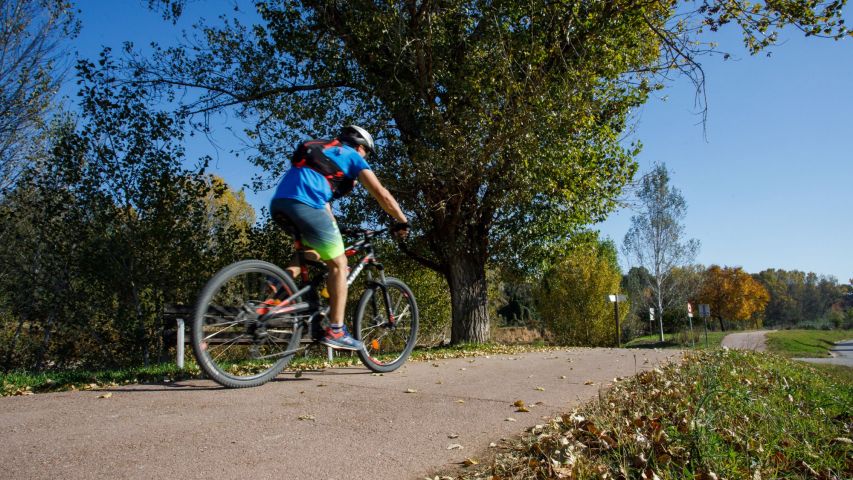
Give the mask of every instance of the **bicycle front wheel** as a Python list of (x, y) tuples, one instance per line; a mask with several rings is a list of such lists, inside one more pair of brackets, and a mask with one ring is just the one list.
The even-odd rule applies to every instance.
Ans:
[(397, 369), (407, 360), (415, 345), (417, 337), (419, 314), (415, 298), (409, 287), (399, 279), (387, 276), (384, 289), (376, 283), (366, 290), (360, 299), (357, 307), (354, 324), (354, 337), (364, 343), (365, 349), (357, 352), (364, 366), (375, 372), (390, 372)]
[(280, 373), (292, 358), (300, 342), (301, 330), (298, 314), (285, 307), (298, 302), (283, 302), (296, 291), (296, 286), (288, 274), (273, 264), (257, 260), (247, 260), (230, 265), (219, 271), (204, 287), (197, 302), (192, 325), (192, 347), (200, 368), (212, 379), (225, 387), (238, 388), (258, 386), (270, 380)]

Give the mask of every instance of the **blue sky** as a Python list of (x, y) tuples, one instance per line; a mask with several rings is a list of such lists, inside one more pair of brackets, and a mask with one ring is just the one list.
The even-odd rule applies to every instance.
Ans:
[[(844, 283), (853, 277), (853, 100), (853, 39), (839, 42), (804, 38), (798, 32), (786, 31), (771, 57), (748, 57), (733, 30), (715, 37), (722, 49), (735, 53), (731, 60), (709, 59), (704, 60), (709, 113), (704, 129), (694, 104), (694, 88), (685, 78), (674, 83), (653, 98), (637, 112), (634, 132), (625, 141), (640, 140), (645, 147), (638, 158), (642, 174), (655, 162), (664, 162), (672, 172), (672, 184), (680, 189), (687, 202), (686, 234), (703, 242), (697, 261), (704, 264), (737, 265), (752, 273), (768, 268), (796, 269), (834, 275)], [(189, 28), (188, 20), (173, 26), (145, 8), (145, 0), (97, 1), (78, 1), (83, 30), (72, 46), (83, 57), (94, 57), (104, 45), (117, 50), (126, 39), (141, 47), (153, 40), (166, 45), (179, 39), (181, 28)], [(201, 138), (187, 146), (190, 156), (214, 155), (216, 169), (235, 189), (250, 181), (253, 170), (243, 157), (236, 159), (227, 152), (233, 140), (222, 137), (218, 152)], [(620, 245), (634, 213), (625, 208), (595, 227)], [(219, 12), (230, 12), (233, 2), (221, 0), (189, 3), (187, 20), (194, 19), (199, 13), (213, 19)], [(256, 208), (267, 204), (271, 192), (246, 193)], [(75, 90), (71, 81), (64, 91), (69, 94)]]

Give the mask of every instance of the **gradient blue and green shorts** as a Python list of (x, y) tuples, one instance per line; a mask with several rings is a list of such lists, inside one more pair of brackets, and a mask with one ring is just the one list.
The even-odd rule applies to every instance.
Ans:
[(276, 198), (271, 201), (270, 210), (274, 218), (278, 215), (283, 214), (291, 221), (298, 231), (298, 235), (304, 246), (317, 251), (322, 260), (330, 260), (344, 254), (344, 243), (334, 217), (324, 208), (315, 208), (294, 199), (284, 198)]

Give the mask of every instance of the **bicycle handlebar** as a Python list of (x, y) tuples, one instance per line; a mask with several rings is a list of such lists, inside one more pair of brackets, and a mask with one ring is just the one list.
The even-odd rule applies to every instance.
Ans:
[(357, 228), (341, 228), (340, 231), (342, 234), (352, 236), (364, 236), (362, 237), (372, 238), (389, 232), (390, 228), (386, 228), (378, 230), (373, 230)]

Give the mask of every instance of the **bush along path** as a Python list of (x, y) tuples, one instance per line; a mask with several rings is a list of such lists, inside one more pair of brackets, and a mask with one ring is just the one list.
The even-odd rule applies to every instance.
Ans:
[(775, 355), (732, 350), (686, 354), (684, 361), (641, 373), (627, 381), (620, 382), (595, 400), (576, 410), (534, 427), (522, 439), (497, 446), (500, 452), (485, 466), (481, 464), (454, 472), (443, 477), (466, 479), (480, 478), (525, 479), (534, 478), (609, 479), (759, 479), (780, 478), (853, 479), (853, 385), (847, 380), (820, 372), (809, 365), (797, 363)]

